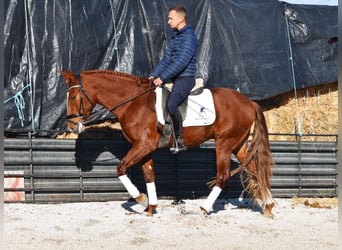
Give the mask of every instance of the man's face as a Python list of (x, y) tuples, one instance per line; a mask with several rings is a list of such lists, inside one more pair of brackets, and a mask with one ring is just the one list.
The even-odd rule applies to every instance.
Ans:
[(176, 12), (175, 10), (171, 10), (168, 15), (168, 23), (171, 29), (176, 29), (178, 30), (184, 26), (184, 17)]

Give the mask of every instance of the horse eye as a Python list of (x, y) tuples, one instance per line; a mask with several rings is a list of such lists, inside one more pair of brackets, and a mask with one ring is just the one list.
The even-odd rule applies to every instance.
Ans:
[(70, 98), (71, 100), (75, 100), (76, 98), (76, 96), (71, 96)]

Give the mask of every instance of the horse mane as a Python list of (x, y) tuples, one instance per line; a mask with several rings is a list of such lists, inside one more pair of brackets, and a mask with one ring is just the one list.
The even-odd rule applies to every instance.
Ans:
[(128, 78), (136, 81), (140, 81), (144, 78), (138, 77), (138, 76), (123, 72), (108, 70), (87, 70), (85, 71), (81, 71), (82, 74), (89, 74), (87, 75), (96, 74), (107, 74), (116, 76), (121, 77)]

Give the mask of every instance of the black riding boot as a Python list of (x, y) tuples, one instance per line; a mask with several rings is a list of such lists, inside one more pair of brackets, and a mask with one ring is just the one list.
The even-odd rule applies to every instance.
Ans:
[(183, 137), (182, 119), (181, 115), (179, 111), (177, 111), (176, 114), (170, 114), (172, 121), (174, 130), (175, 140), (174, 144), (170, 149), (170, 151), (174, 154), (176, 154), (181, 151), (187, 150), (187, 148), (184, 144)]

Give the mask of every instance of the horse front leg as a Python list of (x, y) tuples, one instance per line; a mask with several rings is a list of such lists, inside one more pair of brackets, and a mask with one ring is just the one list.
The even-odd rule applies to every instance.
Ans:
[[(140, 192), (137, 187), (133, 184), (127, 175), (127, 170), (131, 167), (140, 162), (144, 157), (145, 156), (150, 154), (152, 150), (149, 150), (145, 147), (139, 147), (139, 145), (133, 145), (131, 149), (126, 155), (123, 159), (118, 165), (117, 170), (117, 174), (119, 179), (131, 197), (134, 198), (140, 207), (135, 207), (135, 211), (142, 213), (148, 206), (148, 198), (144, 193), (140, 193)], [(153, 174), (154, 176), (154, 171)], [(154, 185), (149, 185), (152, 186)], [(150, 188), (151, 189), (154, 187)]]
[(147, 196), (143, 193), (140, 193), (136, 186), (133, 184), (126, 174), (122, 175), (121, 175), (118, 177), (121, 182), (124, 186), (131, 197), (134, 198), (137, 203), (140, 207), (135, 207), (134, 210), (139, 213), (142, 213), (148, 206), (148, 200)]
[(158, 202), (156, 190), (155, 179), (154, 165), (153, 160), (151, 155), (147, 155), (149, 156), (145, 157), (143, 162), (142, 169), (144, 177), (146, 183), (146, 187), (148, 196), (148, 206), (146, 210), (148, 216), (153, 216), (153, 214), (157, 206)]

